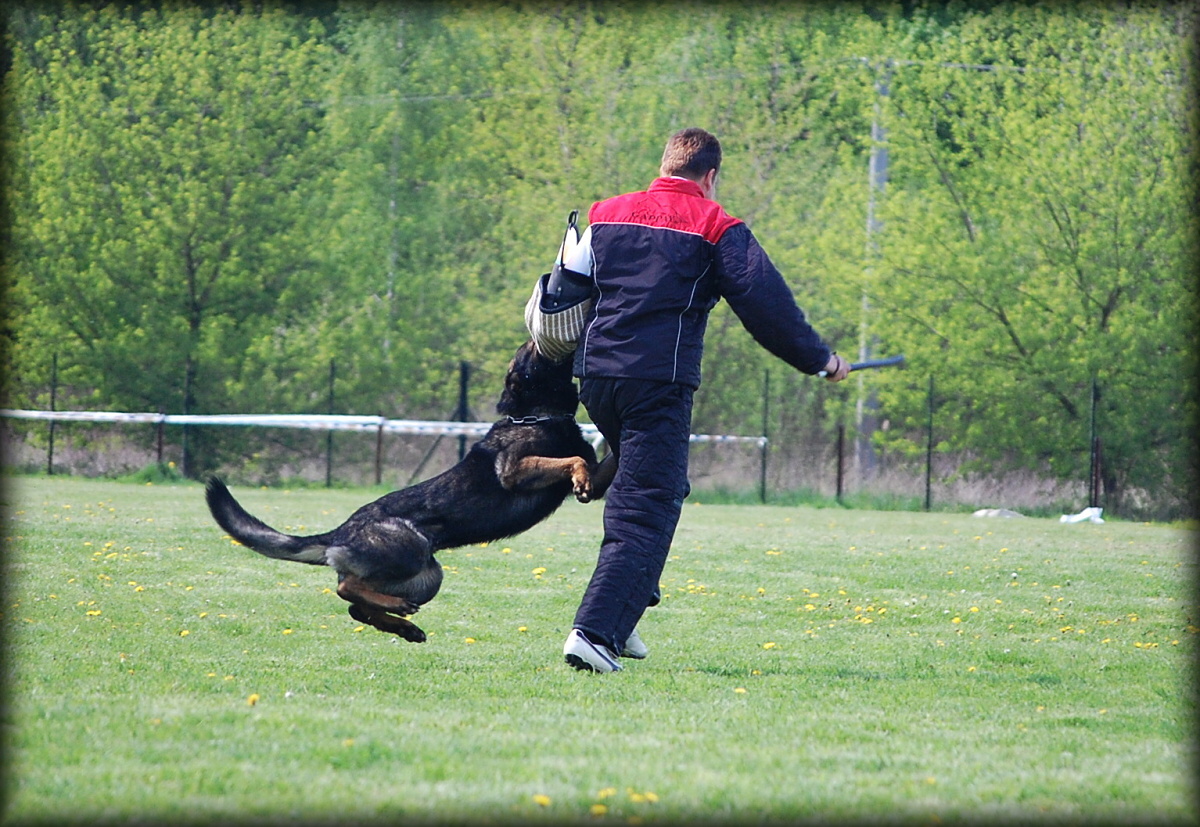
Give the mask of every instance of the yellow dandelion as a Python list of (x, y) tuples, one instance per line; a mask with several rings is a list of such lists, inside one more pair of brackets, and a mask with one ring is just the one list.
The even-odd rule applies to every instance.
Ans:
[(774, 642), (767, 642), (761, 645), (764, 650), (776, 648), (777, 644)]
[(260, 695), (257, 693), (252, 693), (247, 699), (247, 704), (250, 706), (255, 706), (260, 699)]
[(596, 816), (603, 816), (609, 811), (606, 805), (599, 803), (591, 804), (590, 811), (591, 815)]
[(517, 631), (521, 633), (523, 633), (528, 631), (528, 627), (526, 626), (519, 626)]
[(649, 803), (656, 803), (659, 801), (659, 797), (656, 793), (649, 791), (645, 791), (644, 795), (646, 799)]
[(293, 634), (293, 630), (291, 628), (287, 628), (283, 630), (282, 629), (282, 634), (287, 635)]
[(180, 631), (179, 636), (184, 637), (188, 636), (190, 633), (190, 631), (185, 629)]
[(597, 794), (597, 798), (602, 800), (616, 795), (617, 791), (615, 787), (607, 787), (600, 790)]
[(639, 804), (646, 802), (646, 798), (644, 794), (635, 792), (633, 792), (629, 795), (631, 802)]
[(738, 687), (733, 690), (736, 694), (746, 694), (747, 690), (743, 687)]
[(467, 637), (463, 640), (468, 644), (474, 644), (476, 641), (476, 639), (472, 637)]
[(551, 803), (551, 799), (549, 796), (542, 794), (536, 794), (531, 797), (533, 801), (540, 806), (545, 807), (549, 806)]

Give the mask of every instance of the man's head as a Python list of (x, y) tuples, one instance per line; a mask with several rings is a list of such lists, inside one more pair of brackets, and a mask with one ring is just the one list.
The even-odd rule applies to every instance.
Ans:
[(672, 135), (664, 150), (660, 167), (660, 176), (678, 176), (687, 178), (703, 184), (706, 178), (714, 178), (719, 170), (722, 158), (720, 142), (715, 136), (700, 128), (687, 128)]

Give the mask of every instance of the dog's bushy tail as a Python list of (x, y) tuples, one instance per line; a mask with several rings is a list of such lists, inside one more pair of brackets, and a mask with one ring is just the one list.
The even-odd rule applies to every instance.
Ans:
[(328, 545), (323, 539), (324, 535), (299, 536), (286, 534), (276, 530), (250, 514), (238, 503), (224, 483), (214, 476), (209, 481), (206, 488), (206, 498), (209, 509), (216, 522), (234, 539), (253, 550), (270, 557), (317, 565), (327, 565), (326, 556)]

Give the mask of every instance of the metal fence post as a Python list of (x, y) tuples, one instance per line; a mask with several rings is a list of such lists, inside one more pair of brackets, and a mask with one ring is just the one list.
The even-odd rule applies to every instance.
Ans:
[(156, 461), (161, 470), (164, 466), (164, 442), (165, 420), (162, 416), (166, 413), (160, 408), (160, 417), (156, 424)]
[(380, 414), (380, 421), (376, 435), (375, 466), (375, 485), (380, 486), (382, 478), (382, 449), (384, 425), (384, 420), (382, 414)]
[[(332, 453), (333, 449), (333, 429), (327, 430), (326, 445), (326, 474), (325, 485), (327, 488), (331, 487)], [(328, 391), (328, 412), (331, 416), (334, 412), (334, 385), (336, 372), (335, 365), (335, 360), (331, 358), (329, 370)]]
[(1094, 376), (1092, 380), (1089, 446), (1089, 507), (1098, 507), (1100, 498), (1100, 445), (1097, 430), (1097, 413), (1099, 394), (1098, 379)]
[(934, 385), (934, 377), (931, 373), (929, 379), (927, 429), (926, 464), (925, 483), (925, 500), (924, 511), (930, 511), (932, 499), (931, 492), (933, 444)]
[(839, 423), (838, 427), (837, 444), (837, 464), (836, 487), (836, 500), (840, 505), (843, 499), (844, 479), (844, 465), (845, 427), (844, 423)]
[[(459, 401), (458, 400), (457, 419), (461, 422), (467, 422), (469, 415), (467, 400), (470, 366), (465, 360), (460, 362)], [(460, 462), (464, 457), (467, 449), (467, 438), (465, 434), (458, 437)]]
[[(50, 398), (50, 411), (54, 412), (56, 408), (57, 378), (57, 364), (58, 362), (57, 353), (52, 355)], [(51, 419), (49, 425), (49, 437), (47, 461), (47, 475), (53, 475), (53, 463), (55, 432), (55, 420)]]
[(767, 501), (767, 466), (769, 407), (769, 393), (770, 389), (769, 380), (770, 373), (769, 369), (764, 369), (763, 413), (762, 418), (762, 433), (764, 441), (760, 453), (760, 502), (765, 505)]

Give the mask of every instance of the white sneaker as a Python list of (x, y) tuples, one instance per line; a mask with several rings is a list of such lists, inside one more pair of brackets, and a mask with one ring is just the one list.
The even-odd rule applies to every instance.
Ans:
[(648, 649), (640, 637), (635, 627), (624, 644), (621, 656), (636, 659), (645, 659), (648, 655)]
[(563, 652), (566, 662), (576, 669), (601, 673), (619, 672), (622, 668), (617, 661), (617, 655), (605, 646), (592, 643), (586, 636), (577, 629), (572, 629), (564, 645)]

